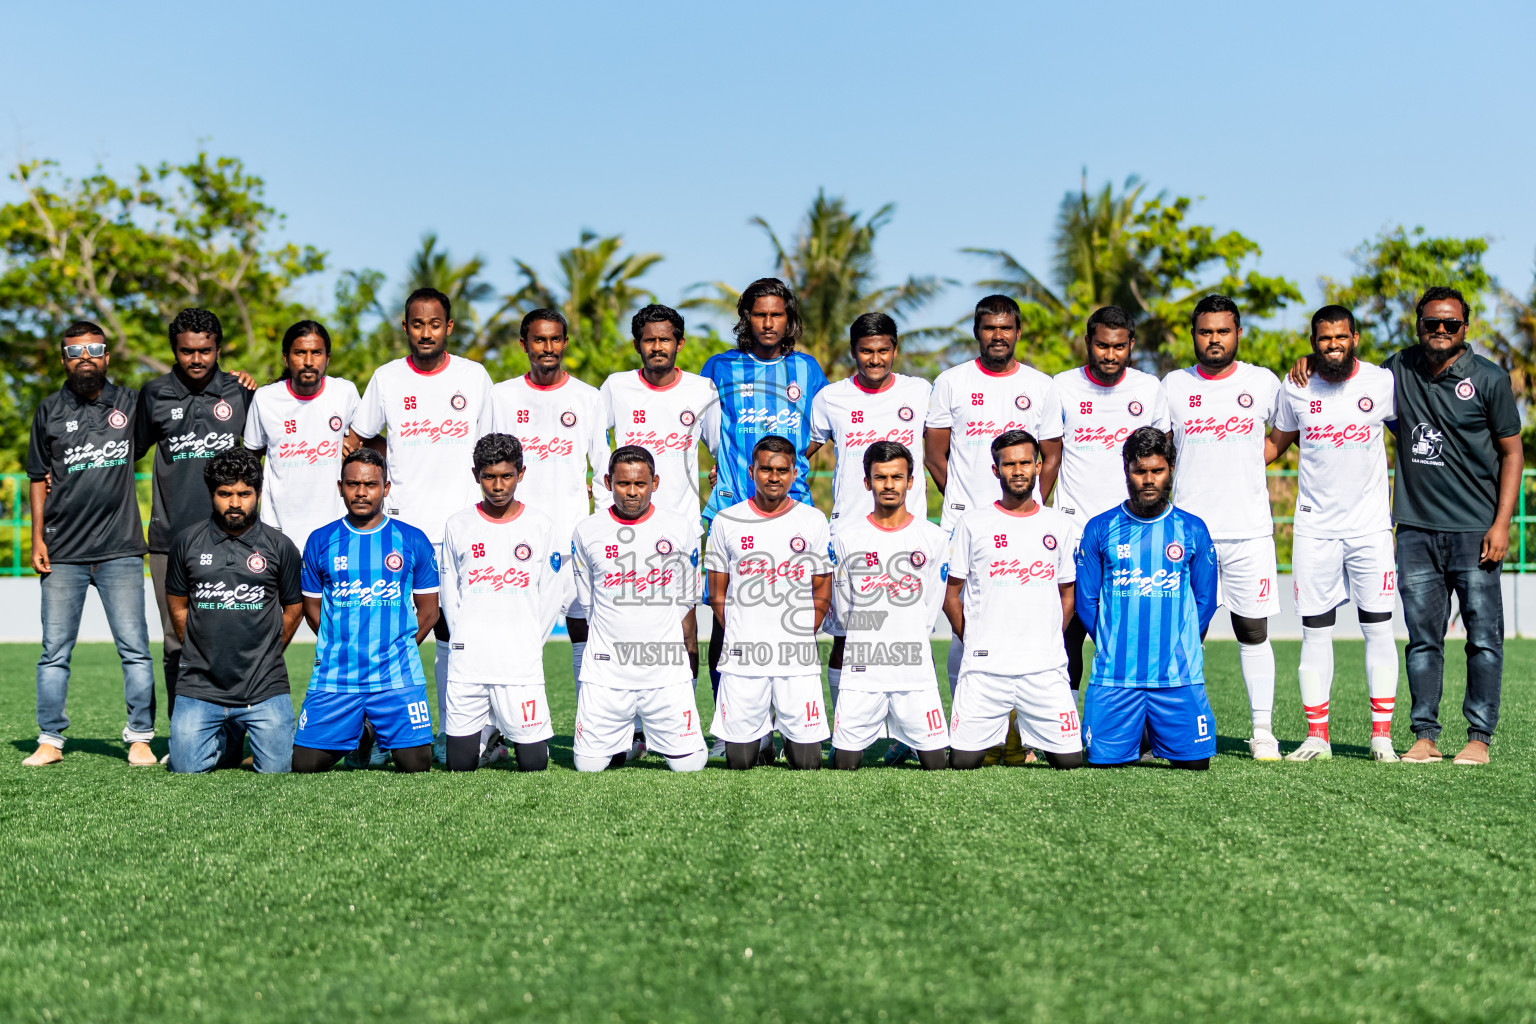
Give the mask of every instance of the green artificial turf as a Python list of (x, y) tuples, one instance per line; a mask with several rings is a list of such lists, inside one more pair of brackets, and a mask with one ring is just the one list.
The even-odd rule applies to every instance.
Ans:
[[(402, 777), (383, 771), (264, 777), (236, 770), (192, 779), (124, 764), (120, 681), (110, 646), (78, 649), (66, 764), (40, 770), (19, 765), (33, 745), (33, 647), (0, 647), (0, 726), (13, 741), (0, 758), (0, 1020), (7, 1021), (816, 1021), (1529, 1021), (1536, 1013), (1536, 828), (1532, 827), (1535, 643), (1508, 646), (1503, 720), (1490, 767), (1378, 765), (1365, 760), (1369, 721), (1359, 644), (1339, 644), (1332, 763), (1257, 765), (1246, 759), (1247, 712), (1233, 643), (1208, 646), (1221, 753), (1207, 775), (1150, 766), (1057, 773), (1039, 766), (929, 775), (913, 768), (794, 774), (780, 768), (674, 776), (655, 758), (599, 776), (571, 770), (569, 648), (553, 644), (545, 654), (557, 732), (552, 769), (535, 777), (504, 770)], [(1280, 643), (1277, 729), (1287, 750), (1305, 734), (1294, 680), (1298, 645)], [(1460, 652), (1449, 655), (1443, 746), (1453, 753), (1464, 740)], [(1406, 684), (1399, 693), (1397, 744), (1408, 745)], [(302, 680), (309, 651), (294, 649), (289, 662)]]

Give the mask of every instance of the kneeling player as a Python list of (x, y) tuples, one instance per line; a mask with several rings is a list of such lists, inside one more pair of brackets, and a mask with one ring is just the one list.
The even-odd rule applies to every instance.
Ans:
[(786, 759), (792, 769), (818, 769), (821, 765), (821, 742), (830, 736), (822, 703), (821, 666), (816, 634), (831, 602), (828, 521), (815, 507), (788, 497), (797, 474), (795, 446), (785, 437), (768, 434), (753, 448), (751, 474), (756, 496), (718, 512), (711, 527), (706, 558), (709, 600), (717, 622), (724, 622), (724, 640), (719, 664), (720, 680), (711, 732), (724, 743), (727, 768), (748, 770), (758, 761), (760, 745), (776, 724), (785, 741)]
[(965, 644), (951, 715), (952, 768), (980, 768), (989, 750), (1004, 741), (1012, 711), (1025, 745), (1041, 750), (1055, 769), (1075, 769), (1083, 764), (1080, 722), (1069, 678), (1063, 626), (1073, 615), (1075, 566), (1072, 557), (1074, 531), (1071, 519), (1063, 512), (1042, 506), (1032, 496), (1042, 457), (1037, 439), (1026, 431), (1010, 429), (992, 441), (993, 472), (1001, 485), (1002, 499), (962, 514), (950, 540), (945, 610), (957, 642)]
[(318, 636), (314, 669), (298, 723), (293, 752), (293, 772), (325, 772), (360, 742), (366, 714), (399, 772), (424, 772), (431, 766), (432, 722), (418, 648), (438, 620), (438, 577), (433, 546), (421, 530), (383, 515), (383, 502), (390, 489), (383, 456), (362, 447), (343, 459), (339, 488), (348, 515), (312, 532), (306, 545), (301, 579), (305, 617)]
[(1077, 549), (1075, 611), (1095, 643), (1095, 656), (1082, 716), (1090, 763), (1097, 766), (1137, 762), (1143, 731), (1150, 733), (1152, 753), (1178, 768), (1205, 770), (1215, 751), (1215, 720), (1204, 689), (1202, 641), (1217, 604), (1217, 565), (1214, 545), (1202, 520), (1169, 503), (1176, 453), (1171, 436), (1148, 426), (1132, 432), (1122, 450), (1129, 497), (1127, 503), (1092, 518), (1085, 529)]
[[(565, 543), (548, 516), (516, 500), (515, 493), (524, 472), (523, 449), (517, 437), (495, 432), (480, 439), (473, 449), (474, 473), (484, 500), (447, 519), (442, 560), (440, 602), (452, 636), (447, 682), (447, 767), (456, 771), (474, 771), (480, 764), (483, 727), (492, 722), (513, 748), (519, 771), (538, 771), (548, 767), (548, 740), (553, 734), (540, 652), (567, 598), (559, 572)], [(523, 652), (508, 658), (508, 650)]]
[(694, 678), (688, 652), (694, 641), (687, 624), (698, 594), (697, 524), (651, 504), (657, 481), (652, 454), (643, 447), (627, 445), (613, 451), (605, 480), (614, 504), (578, 523), (572, 541), (573, 574), (579, 599), (588, 611), (588, 635), (581, 665), (573, 754), (579, 772), (622, 766), (631, 747), (635, 722), (638, 717), (649, 750), (663, 755), (672, 771), (695, 771), (705, 767), (707, 756), (694, 695)]
[(833, 735), (833, 767), (853, 771), (860, 766), (865, 749), (885, 732), (915, 751), (924, 770), (944, 769), (949, 737), (933, 665), (929, 637), (943, 599), (946, 535), (942, 528), (907, 510), (906, 497), (917, 475), (912, 452), (899, 442), (877, 441), (864, 451), (864, 486), (874, 495), (875, 512), (861, 518), (845, 520), (831, 541), (836, 566), (835, 597), (845, 636), (843, 664)]

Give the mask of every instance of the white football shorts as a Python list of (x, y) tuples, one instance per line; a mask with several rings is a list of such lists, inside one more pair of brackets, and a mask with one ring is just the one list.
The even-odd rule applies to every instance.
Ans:
[(1277, 586), (1277, 559), (1273, 536), (1254, 539), (1215, 541), (1218, 564), (1218, 603), (1231, 613), (1247, 618), (1267, 618), (1279, 613)]
[(1061, 668), (1012, 676), (970, 671), (960, 675), (953, 702), (950, 724), (952, 745), (956, 750), (979, 751), (990, 749), (1005, 742), (1010, 711), (1017, 711), (1017, 724), (1023, 745), (1053, 753), (1065, 754), (1082, 750), (1080, 717), (1066, 668)]
[(861, 752), (885, 734), (917, 751), (940, 750), (949, 745), (949, 734), (936, 682), (923, 689), (891, 692), (856, 690), (843, 686), (839, 691), (832, 737), (834, 749)]
[(1359, 611), (1392, 612), (1398, 587), (1392, 532), (1388, 529), (1355, 538), (1327, 538), (1295, 536), (1293, 550), (1293, 578), (1296, 609), (1300, 616), (1322, 615), (1351, 600)]
[(643, 689), (625, 689), (585, 683), (580, 687), (572, 753), (595, 758), (612, 756), (630, 749), (638, 718), (648, 748), (664, 755), (682, 756), (706, 750), (692, 683), (679, 682), (665, 686)]
[(777, 728), (787, 741), (799, 743), (819, 743), (829, 738), (820, 674), (783, 677), (745, 677), (722, 672), (710, 731), (717, 739), (732, 743), (753, 742)]
[(554, 734), (544, 684), (518, 685), (464, 683), (449, 679), (447, 686), (446, 732), (452, 736), (477, 735), (486, 724), (494, 724), (508, 743), (531, 743), (549, 739)]

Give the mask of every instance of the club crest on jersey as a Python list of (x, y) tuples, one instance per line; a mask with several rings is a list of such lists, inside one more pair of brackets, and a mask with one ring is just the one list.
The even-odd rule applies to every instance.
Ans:
[(226, 401), (220, 400), (213, 408), (213, 414), (215, 418), (221, 421), (228, 421), (233, 416), (233, 409)]
[(804, 553), (807, 547), (807, 542), (801, 535), (796, 535), (790, 539), (789, 545), (792, 551), (798, 554)]
[(919, 550), (912, 552), (910, 557), (911, 563), (915, 568), (922, 568), (926, 563), (926, 554)]
[(560, 552), (556, 551), (551, 553), (549, 560), (552, 570), (558, 573), (562, 563), (562, 557)]
[(530, 559), (532, 555), (532, 549), (527, 543), (519, 543), (514, 550), (514, 557), (519, 561), (526, 561)]
[(1143, 414), (1144, 408), (1140, 401), (1133, 400), (1129, 402), (1127, 409), (1130, 415), (1134, 417), (1139, 417)]
[(561, 414), (560, 421), (566, 428), (574, 427), (577, 421), (576, 415), (572, 410), (567, 410)]
[(341, 432), (343, 424), (341, 418), (334, 414), (329, 420), (329, 426), (332, 432)]
[(673, 548), (671, 541), (664, 537), (658, 539), (655, 545), (655, 550), (657, 554), (664, 556), (671, 555)]
[(1026, 394), (1020, 394), (1015, 398), (1014, 403), (1017, 409), (1021, 411), (1026, 411), (1031, 407), (1032, 403), (1030, 397)]
[(1244, 408), (1250, 408), (1253, 404), (1254, 399), (1249, 393), (1245, 392), (1239, 394), (1237, 401), (1240, 406)]
[(687, 427), (693, 426), (696, 421), (696, 414), (690, 409), (685, 409), (680, 414), (679, 419), (682, 426)]
[(246, 561), (246, 566), (249, 571), (253, 573), (261, 573), (265, 571), (267, 567), (267, 561), (263, 555), (259, 552), (252, 552), (248, 557)]
[(904, 421), (911, 421), (914, 416), (914, 410), (908, 406), (902, 406), (898, 411), (898, 418)]
[(1165, 548), (1165, 555), (1168, 560), (1178, 562), (1182, 560), (1185, 554), (1185, 550), (1181, 543), (1175, 541), (1168, 544)]
[(1363, 396), (1358, 400), (1357, 405), (1360, 411), (1368, 413), (1373, 409), (1373, 402), (1371, 398), (1367, 396)]
[(398, 551), (392, 551), (385, 557), (384, 562), (387, 569), (393, 572), (401, 571), (404, 563), (403, 557)]
[[(121, 411), (115, 408), (108, 414), (108, 424), (115, 429), (121, 429), (127, 425), (127, 416)], [(74, 426), (71, 426), (70, 430), (74, 430)]]
[(1475, 395), (1475, 388), (1472, 380), (1464, 379), (1457, 384), (1455, 388), (1455, 393), (1458, 398), (1462, 400), (1469, 400)]
[(467, 400), (462, 393), (456, 392), (450, 399), (450, 405), (456, 411), (461, 411), (467, 406)]
[(1057, 539), (1051, 534), (1045, 534), (1042, 538), (1042, 543), (1047, 550), (1055, 550), (1058, 545)]
[(803, 393), (800, 385), (796, 382), (790, 382), (786, 390), (786, 395), (790, 402), (795, 402), (799, 401)]

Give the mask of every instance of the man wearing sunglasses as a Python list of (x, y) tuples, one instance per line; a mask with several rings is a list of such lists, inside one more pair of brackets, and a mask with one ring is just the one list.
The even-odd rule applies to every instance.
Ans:
[(133, 438), (139, 392), (113, 384), (105, 376), (110, 357), (102, 328), (80, 320), (64, 331), (61, 358), (67, 378), (64, 386), (41, 402), (34, 413), (27, 462), (32, 513), (32, 567), (41, 577), (42, 654), (37, 669), (38, 747), (23, 763), (34, 767), (62, 762), (70, 663), (88, 587), (96, 586), (123, 666), (127, 723), (122, 733), (131, 766), (148, 766), (157, 763), (148, 742), (154, 736), (154, 676), (146, 623), (143, 570), (146, 548), (135, 490)]
[[(1393, 514), (1397, 527), (1397, 582), (1409, 635), (1406, 662), (1412, 705), (1409, 719), (1417, 740), (1400, 759), (1407, 764), (1443, 761), (1437, 742), (1441, 729), (1438, 715), (1443, 683), (1445, 633), (1453, 591), (1466, 634), (1467, 687), (1462, 710), (1468, 722), (1468, 742), (1454, 760), (1456, 764), (1486, 764), (1499, 709), (1502, 675), (1503, 607), (1500, 576), (1520, 487), (1523, 458), (1520, 417), (1507, 372), (1467, 347), (1470, 306), (1457, 289), (1437, 286), (1426, 290), (1415, 307), (1418, 344), (1391, 355), (1382, 365), (1393, 372), (1396, 410), (1396, 469)], [(1291, 370), (1292, 379), (1303, 384), (1310, 368), (1304, 359)]]

